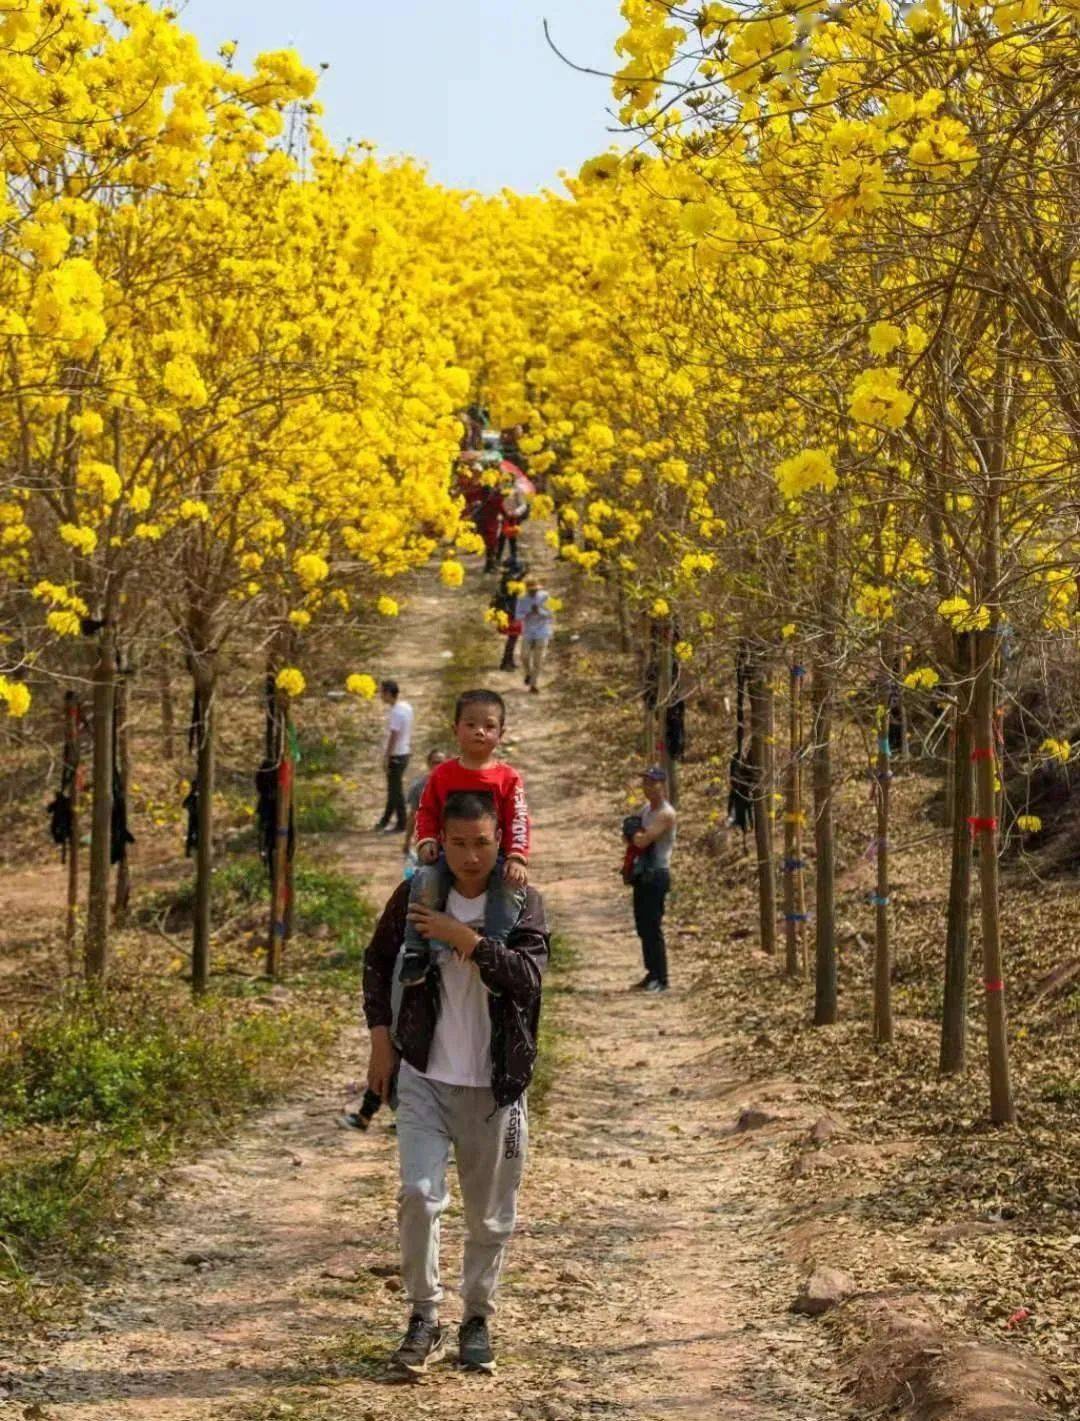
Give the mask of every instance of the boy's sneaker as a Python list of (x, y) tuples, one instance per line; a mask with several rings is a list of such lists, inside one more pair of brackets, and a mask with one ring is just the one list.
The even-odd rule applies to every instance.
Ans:
[(486, 1319), (480, 1316), (476, 1316), (464, 1321), (459, 1330), (459, 1363), (465, 1369), (493, 1374), (495, 1370), (495, 1360)]
[(417, 985), (426, 979), (431, 966), (432, 958), (429, 948), (409, 948), (403, 955), (399, 981), (403, 987)]
[(437, 1322), (426, 1321), (420, 1314), (415, 1314), (410, 1318), (405, 1336), (390, 1358), (391, 1367), (413, 1377), (422, 1376), (430, 1366), (441, 1358), (445, 1350), (445, 1331)]

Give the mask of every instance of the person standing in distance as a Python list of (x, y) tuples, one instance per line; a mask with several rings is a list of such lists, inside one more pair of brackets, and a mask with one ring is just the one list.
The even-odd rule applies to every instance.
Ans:
[(663, 924), (667, 896), (671, 886), (671, 861), (677, 834), (677, 813), (667, 798), (667, 774), (661, 766), (646, 769), (641, 780), (646, 802), (640, 812), (641, 828), (631, 841), (641, 856), (641, 868), (633, 880), (633, 903), (635, 928), (641, 942), (646, 975), (632, 988), (654, 994), (668, 991), (668, 966)]
[(414, 719), (413, 707), (402, 698), (397, 681), (386, 679), (380, 683), (380, 698), (388, 708), (383, 753), (383, 763), (387, 784), (386, 806), (382, 816), (375, 826), (376, 832), (404, 834), (407, 814), (403, 783), (410, 756)]
[(443, 750), (437, 748), (429, 751), (426, 760), (427, 770), (413, 780), (406, 795), (407, 816), (404, 837), (404, 846), (403, 851), (406, 857), (412, 853), (416, 822), (419, 806), (431, 772), (448, 758)]
[(522, 651), (526, 682), (532, 694), (539, 694), (541, 673), (554, 628), (554, 616), (548, 592), (544, 589), (538, 577), (531, 575), (527, 578), (525, 594), (518, 599), (515, 619), (522, 624)]

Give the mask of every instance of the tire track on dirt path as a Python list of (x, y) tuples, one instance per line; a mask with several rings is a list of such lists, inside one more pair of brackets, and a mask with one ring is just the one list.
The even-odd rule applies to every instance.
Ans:
[[(785, 1312), (798, 1280), (771, 1240), (784, 1187), (782, 1150), (746, 1146), (726, 1128), (749, 1097), (737, 1072), (700, 1064), (711, 1048), (685, 984), (648, 1000), (624, 990), (639, 968), (627, 897), (613, 871), (613, 806), (588, 783), (588, 728), (552, 690), (531, 698), (517, 679), (495, 672), (481, 678), (507, 691), (514, 758), (527, 776), (538, 848), (534, 872), (570, 966), (553, 979), (548, 1006), (559, 1015), (560, 1055), (543, 1119), (537, 1125), (496, 1335), (501, 1370), (489, 1381), (440, 1366), (424, 1387), (388, 1386), (380, 1363), (400, 1332), (402, 1307), (396, 1276), (395, 1149), (383, 1116), (367, 1138), (337, 1129), (341, 1081), (359, 1074), (364, 1051), (359, 1030), (349, 1033), (325, 1082), (252, 1123), (230, 1144), (180, 1169), (153, 1226), (131, 1240), (125, 1274), (92, 1299), (88, 1326), (52, 1337), (14, 1393), (53, 1421), (194, 1421), (298, 1416), (307, 1421), (390, 1421), (413, 1416), (554, 1421), (587, 1416), (753, 1418), (757, 1421), (832, 1421), (848, 1413), (829, 1383), (831, 1359), (819, 1329)], [(424, 586), (402, 616), (388, 668), (418, 708), (417, 758), (444, 698), (452, 619), (479, 610)], [(343, 860), (367, 876), (375, 900), (386, 897), (401, 870), (397, 841), (369, 838), (346, 842)], [(461, 1218), (455, 1205), (444, 1227), (444, 1272), (452, 1282), (460, 1258)]]

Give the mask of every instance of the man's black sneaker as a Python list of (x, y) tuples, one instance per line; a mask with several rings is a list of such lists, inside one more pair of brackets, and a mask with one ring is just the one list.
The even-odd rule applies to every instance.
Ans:
[(661, 994), (666, 993), (669, 989), (667, 984), (654, 979), (643, 989), (650, 994)]
[(414, 1314), (409, 1321), (406, 1334), (390, 1359), (392, 1367), (410, 1376), (422, 1376), (430, 1366), (441, 1358), (445, 1350), (445, 1331), (437, 1322), (426, 1321), (420, 1314)]
[(399, 981), (403, 987), (416, 985), (426, 979), (431, 966), (431, 953), (427, 947), (419, 949), (409, 949), (403, 955)]
[(645, 991), (650, 987), (654, 979), (647, 973), (641, 980), (632, 984), (629, 990), (634, 991)]
[(492, 1374), (495, 1370), (495, 1360), (486, 1319), (480, 1316), (476, 1316), (464, 1321), (459, 1330), (459, 1363), (465, 1369)]

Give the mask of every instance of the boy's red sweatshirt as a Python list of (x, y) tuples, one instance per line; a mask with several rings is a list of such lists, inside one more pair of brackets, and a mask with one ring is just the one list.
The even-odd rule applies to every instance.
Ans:
[(494, 797), (502, 839), (502, 850), (507, 857), (515, 856), (527, 863), (530, 849), (530, 824), (524, 786), (520, 774), (508, 764), (495, 762), (481, 769), (470, 769), (455, 758), (437, 765), (428, 777), (417, 812), (416, 831), (418, 845), (437, 840), (441, 829), (443, 808), (448, 794), (458, 791), (478, 791), (490, 793)]

